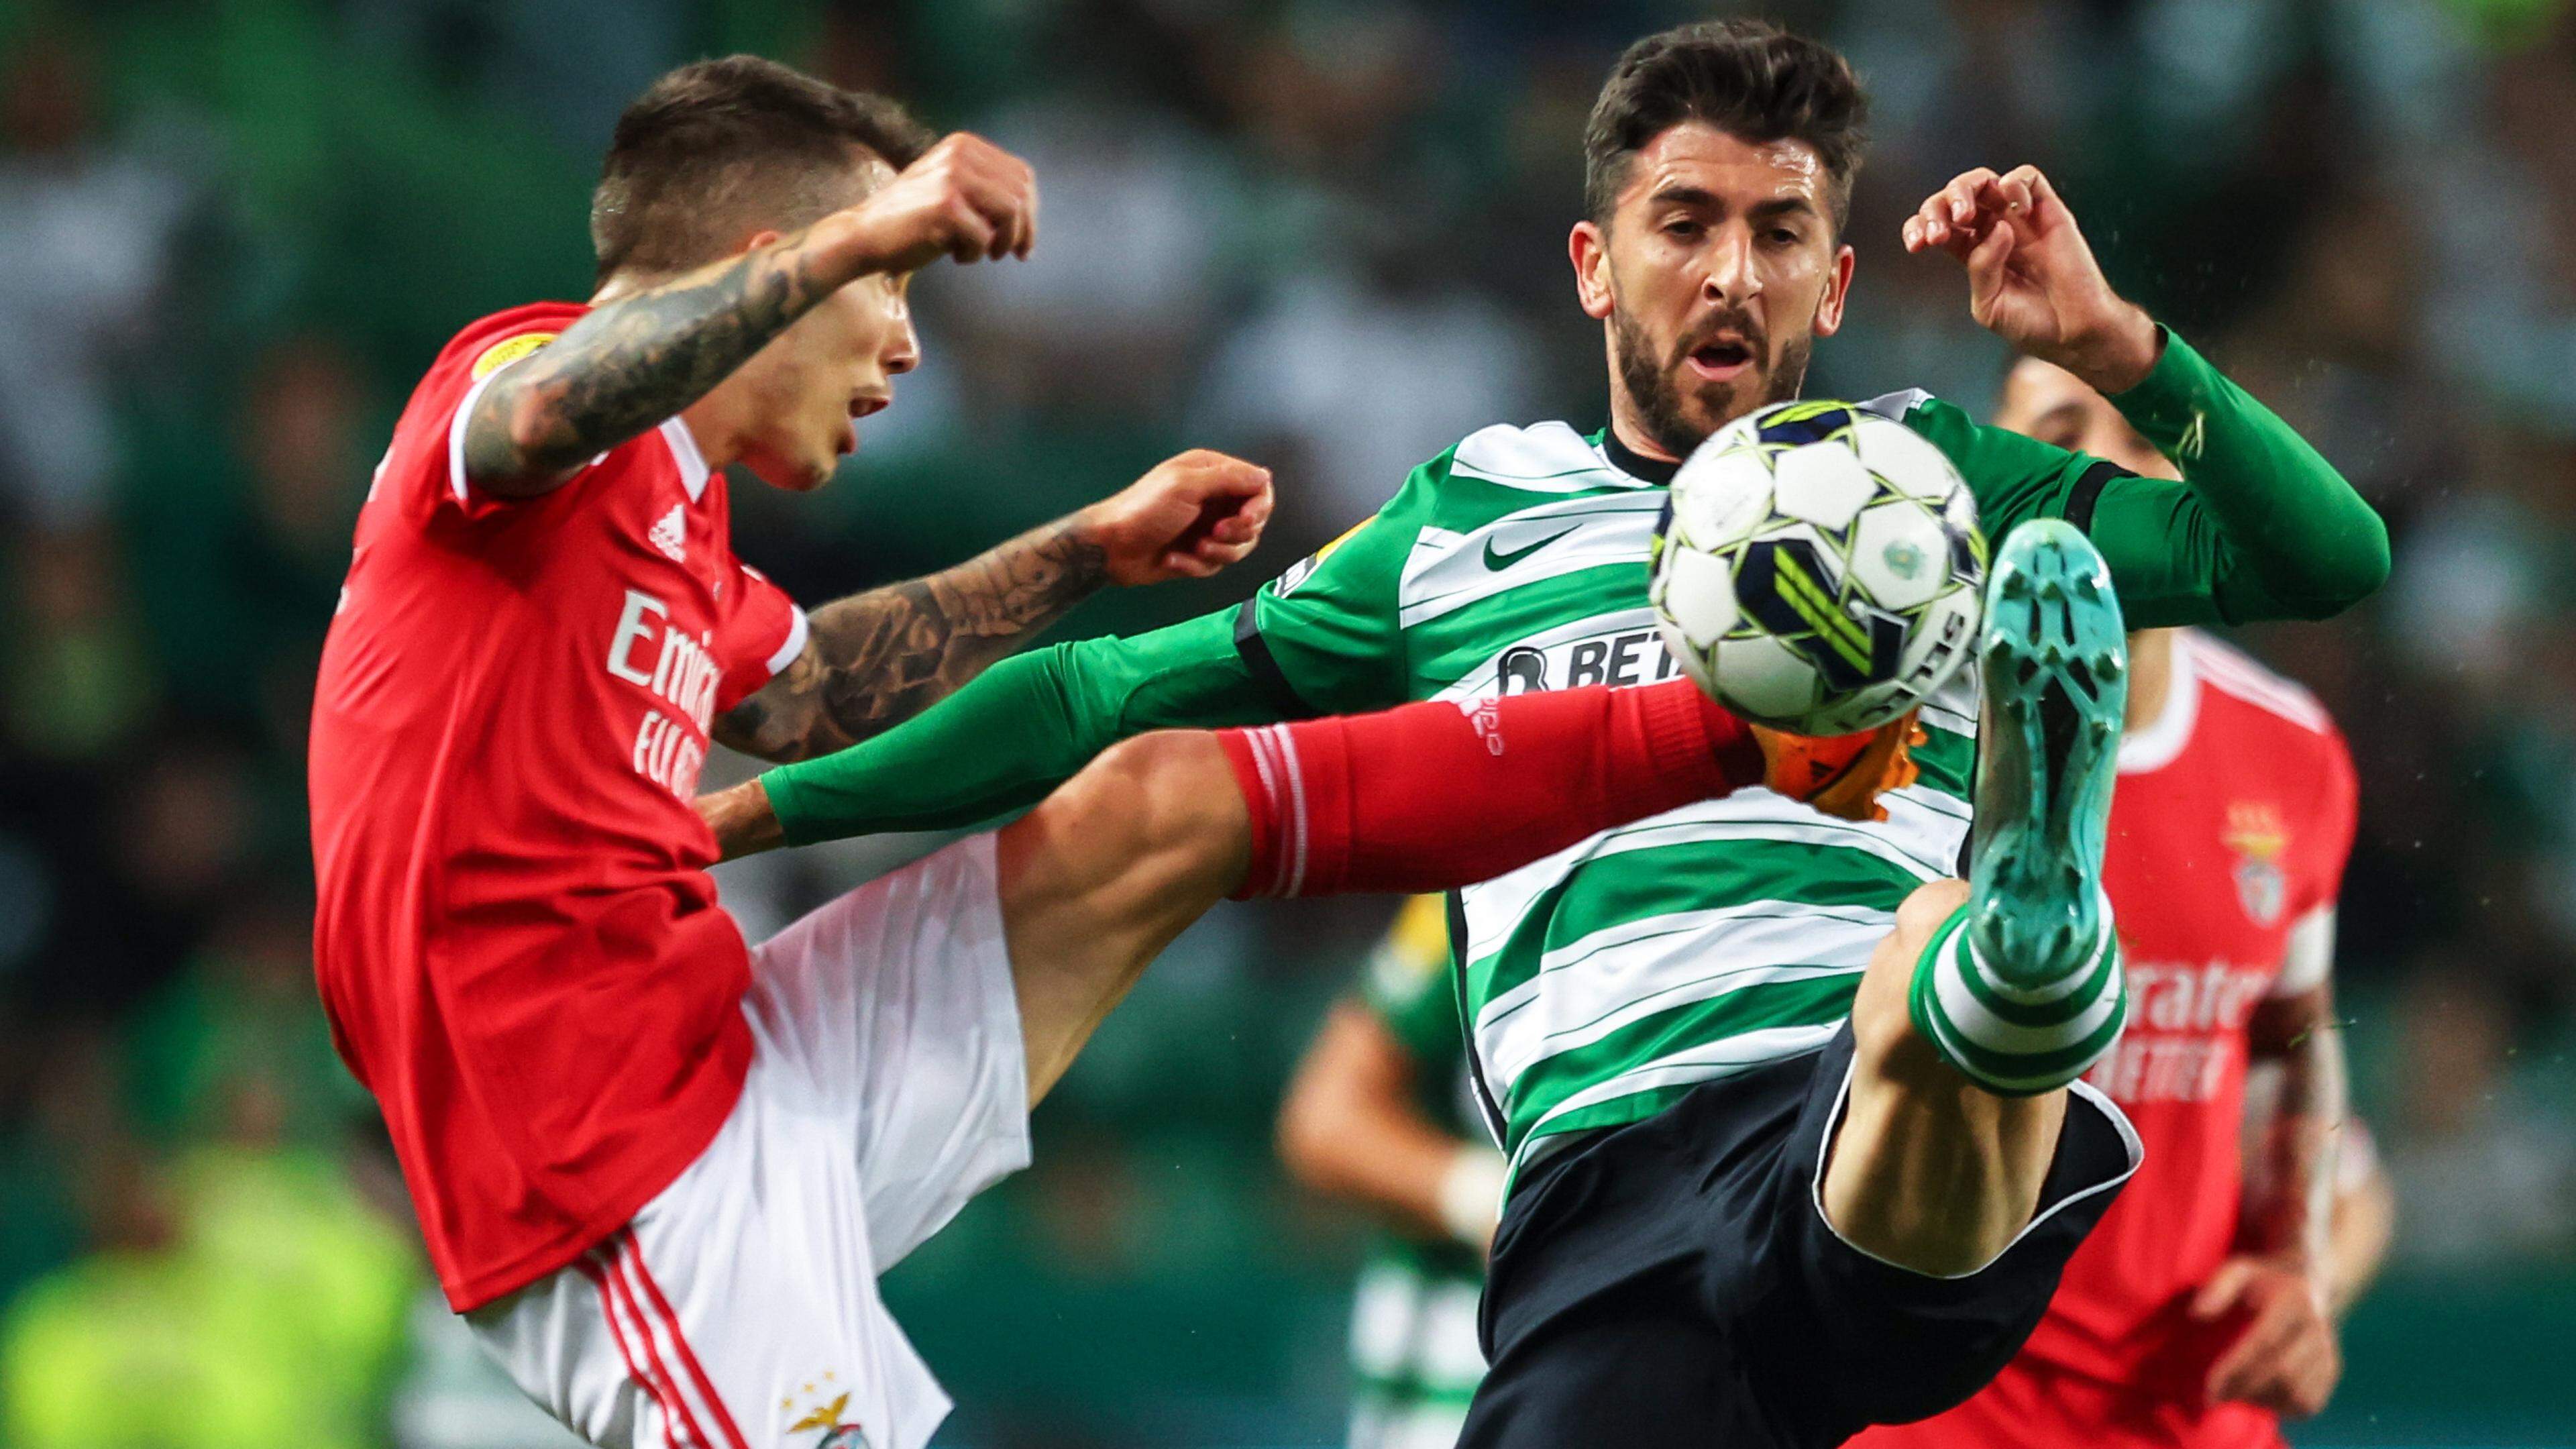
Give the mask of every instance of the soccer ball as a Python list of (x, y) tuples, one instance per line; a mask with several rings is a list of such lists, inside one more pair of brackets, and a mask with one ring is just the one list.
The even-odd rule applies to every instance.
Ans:
[(1663, 640), (1686, 674), (1723, 704), (1747, 719), (1788, 732), (1819, 737), (1872, 729), (1897, 717), (1939, 689), (1967, 658), (1981, 616), (1985, 550), (1967, 485), (1940, 450), (1901, 424), (1838, 401), (1797, 401), (1770, 406), (1732, 422), (1696, 449), (1675, 476), (1652, 548), (1650, 598)]

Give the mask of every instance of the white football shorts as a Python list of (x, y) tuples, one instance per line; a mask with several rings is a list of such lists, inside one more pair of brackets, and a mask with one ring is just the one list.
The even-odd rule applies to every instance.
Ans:
[(972, 1196), (1030, 1161), (1025, 1060), (997, 890), (991, 835), (964, 840), (827, 904), (753, 950), (747, 1010), (756, 1045), (742, 1097), (705, 1153), (619, 1232), (573, 1265), (466, 1316), (476, 1335), (541, 1407), (604, 1449), (919, 1449), (952, 1406), (879, 1298), (876, 1278), (949, 1221)]

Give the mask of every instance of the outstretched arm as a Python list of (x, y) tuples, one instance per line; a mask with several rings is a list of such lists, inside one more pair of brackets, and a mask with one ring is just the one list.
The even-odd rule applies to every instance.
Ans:
[(717, 741), (761, 759), (784, 762), (837, 750), (887, 729), (937, 702), (1093, 592), (1103, 579), (1102, 552), (1069, 520), (1040, 528), (941, 573), (864, 592), (811, 610), (809, 636), (802, 652), (768, 684), (713, 723)]
[(1110, 500), (1012, 540), (946, 572), (857, 594), (812, 611), (806, 648), (776, 678), (715, 722), (717, 740), (768, 761), (794, 761), (839, 750), (885, 731), (928, 708), (1055, 621), (1103, 584), (1141, 585), (1178, 577), (1205, 577), (1246, 556), (1257, 543), (1273, 505), (1268, 471), (1222, 454), (1193, 450), (1168, 461)]
[(2375, 593), (2391, 567), (2386, 528), (2374, 510), (2309, 443), (2179, 339), (2167, 335), (2162, 356), (2146, 383), (2110, 399), (2132, 425), (2178, 465), (2185, 482), (2129, 476), (2108, 479), (2095, 502), (2090, 534), (2111, 562), (2125, 602), (2137, 598), (2132, 624), (2244, 622), (2259, 619), (2325, 619)]
[(698, 801), (726, 858), (773, 847), (891, 831), (942, 829), (980, 823), (1035, 803), (1112, 744), (1145, 731), (1173, 727), (1207, 728), (1385, 707), (1406, 697), (1395, 599), (1398, 573), (1430, 511), (1446, 455), (1417, 471), (1386, 509), (1241, 606), (1130, 638), (1091, 639), (1007, 658), (923, 716), (838, 753), (783, 768)]
[(1346, 1001), (1335, 1006), (1295, 1071), (1276, 1129), (1280, 1157), (1292, 1176), (1316, 1191), (1347, 1199), (1393, 1218), (1411, 1233), (1453, 1236), (1481, 1252), (1490, 1246), (1506, 1176), (1503, 1158), (1486, 1142), (1470, 1142), (1443, 1130), (1416, 1105), (1418, 1063), (1395, 1032), (1366, 1005)]
[(1229, 610), (1130, 638), (1100, 638), (1055, 646), (1004, 659), (933, 709), (849, 749), (770, 772), (698, 800), (724, 858), (860, 834), (956, 828), (984, 822), (1035, 803), (1118, 740), (1147, 729), (1175, 725), (1210, 726), (1270, 720), (1278, 715), (1235, 649)]
[[(2323, 457), (2278, 418), (2110, 287), (2066, 206), (2043, 175), (2027, 165), (2002, 176), (1983, 169), (1965, 173), (1926, 201), (1901, 229), (1908, 251), (1946, 250), (1969, 274), (1971, 316), (2021, 351), (2063, 367), (2106, 395), (2142, 434), (2182, 468), (2185, 483), (2136, 478), (2102, 463), (2099, 473), (2007, 469), (2047, 480), (1999, 509), (1983, 496), (1993, 532), (2030, 513), (2090, 513), (2090, 533), (2109, 561), (2132, 627), (2332, 616), (2377, 589), (2390, 567), (2385, 527), (2375, 513)], [(1963, 450), (2037, 448), (2060, 464), (2069, 456), (2039, 444), (1995, 442), (1961, 418), (1924, 429), (1957, 458)]]
[(464, 423), (463, 455), (469, 481), (502, 497), (531, 497), (560, 486), (589, 460), (688, 408), (825, 297), (864, 274), (908, 272), (944, 254), (962, 261), (1026, 254), (1034, 239), (1035, 183), (1027, 164), (980, 139), (963, 133), (947, 137), (866, 201), (758, 248), (596, 308), (541, 351), (491, 376)]

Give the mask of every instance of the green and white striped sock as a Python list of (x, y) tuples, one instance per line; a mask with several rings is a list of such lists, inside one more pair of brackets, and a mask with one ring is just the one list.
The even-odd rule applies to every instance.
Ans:
[(1966, 927), (1971, 907), (1962, 906), (1935, 934), (1916, 964), (1910, 996), (1911, 1019), (1945, 1061), (1986, 1089), (2005, 1096), (2035, 1095), (2063, 1087), (2083, 1074), (2111, 1048), (2124, 1024), (2128, 998), (2108, 907), (2099, 913), (2100, 937), (2056, 978), (2027, 984), (2009, 984), (1979, 957)]

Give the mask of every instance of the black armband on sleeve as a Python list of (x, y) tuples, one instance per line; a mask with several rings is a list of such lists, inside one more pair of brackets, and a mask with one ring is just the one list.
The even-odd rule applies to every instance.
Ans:
[(1237, 612), (1234, 634), (1236, 648), (1255, 684), (1284, 720), (1314, 719), (1321, 713), (1306, 702), (1288, 681), (1259, 630), (1257, 612), (1258, 594), (1245, 599)]
[(2070, 491), (2061, 515), (2067, 521), (2086, 534), (2091, 533), (2095, 510), (2104, 487), (2115, 478), (2133, 475), (2130, 471), (2108, 461), (2097, 461), (2077, 479)]

